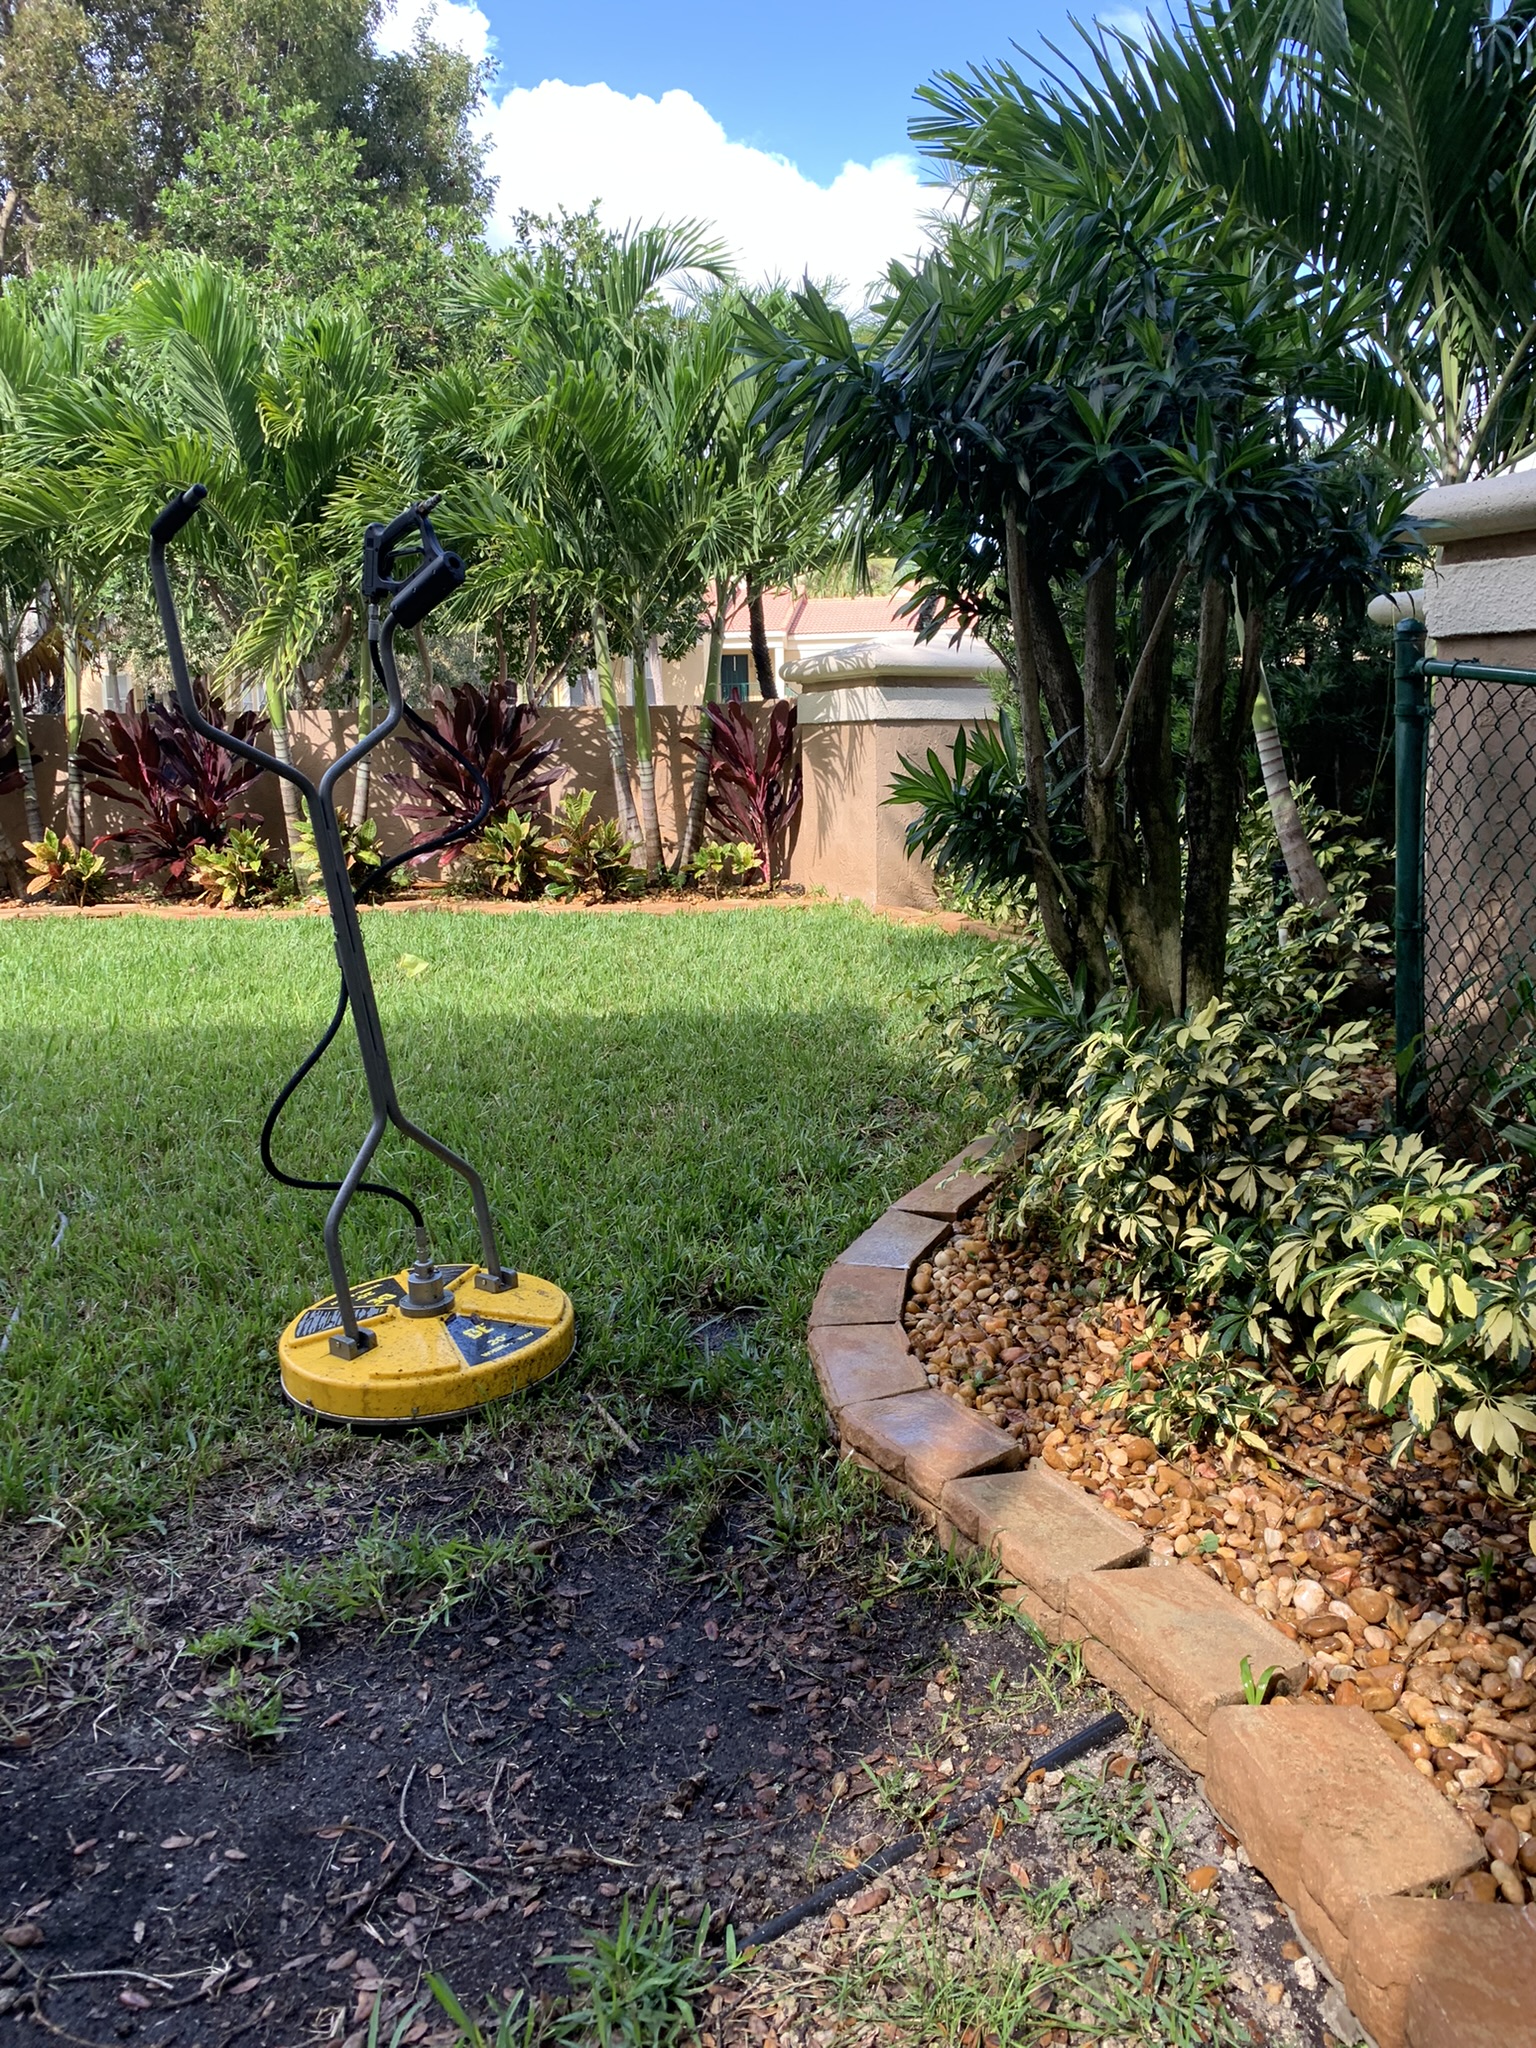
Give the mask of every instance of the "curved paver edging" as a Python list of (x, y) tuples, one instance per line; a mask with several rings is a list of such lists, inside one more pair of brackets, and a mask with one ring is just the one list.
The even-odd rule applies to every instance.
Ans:
[(1306, 1665), (1298, 1646), (1228, 1590), (1181, 1560), (1150, 1559), (1141, 1532), (1038, 1461), (1027, 1466), (1014, 1438), (930, 1386), (901, 1321), (910, 1271), (992, 1187), (1001, 1170), (979, 1170), (989, 1142), (980, 1139), (889, 1208), (826, 1270), (811, 1313), (808, 1342), (819, 1385), (845, 1450), (949, 1541), (994, 1552), (1011, 1584), (1008, 1593), (1052, 1641), (1080, 1641), (1088, 1670), (1124, 1700), (1204, 1780), (1207, 1797), (1342, 1985), (1353, 2011), (1381, 2048), (1505, 2048), (1536, 2040), (1536, 1905), (1518, 1909), (1432, 1896), (1483, 1861), (1481, 1841), (1365, 1711), (1282, 1696), (1259, 1708), (1243, 1704), (1242, 1659), (1256, 1675), (1275, 1666), (1285, 1689), (1299, 1691)]

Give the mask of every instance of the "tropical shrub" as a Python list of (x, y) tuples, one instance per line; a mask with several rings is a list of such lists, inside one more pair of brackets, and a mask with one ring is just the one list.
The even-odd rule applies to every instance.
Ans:
[(1226, 999), (1256, 1020), (1281, 1025), (1334, 1010), (1346, 999), (1385, 999), (1392, 968), (1392, 943), (1388, 926), (1370, 915), (1371, 901), (1391, 888), (1391, 853), (1380, 841), (1359, 835), (1357, 819), (1318, 806), (1303, 789), (1297, 802), (1317, 864), (1330, 893), (1330, 904), (1312, 905), (1297, 901), (1283, 876), (1276, 878), (1279, 848), (1268, 804), (1256, 799), (1245, 811), (1235, 856), (1227, 946)]
[(290, 866), (276, 859), (266, 838), (254, 828), (239, 825), (232, 827), (222, 846), (197, 848), (192, 857), (190, 877), (207, 908), (246, 908), (292, 899), (297, 893), (297, 881)]
[(1036, 1136), (1035, 1169), (1016, 1196), (1015, 1215), (1051, 1211), (1076, 1257), (1105, 1236), (1157, 1277), (1183, 1278), (1185, 1234), (1194, 1227), (1218, 1231), (1259, 1212), (1325, 1158), (1324, 1126), (1345, 1088), (1347, 1072), (1375, 1052), (1366, 1026), (1358, 1021), (1312, 1035), (1267, 1031), (1220, 1001), (1191, 1018), (1141, 1023), (1133, 999), (1109, 997), (1083, 1023), (1063, 1096), (1039, 1106), (1031, 1120)]
[(718, 897), (728, 888), (744, 881), (760, 867), (758, 855), (753, 845), (744, 840), (735, 842), (707, 842), (694, 856), (689, 865), (689, 873), (701, 886), (711, 889)]
[(98, 851), (100, 838), (87, 848), (77, 848), (67, 836), (62, 839), (50, 828), (39, 841), (24, 841), (29, 877), (25, 892), (34, 898), (48, 893), (82, 908), (101, 899), (108, 885), (110, 868)]
[(1499, 1199), (1507, 1168), (1450, 1160), (1418, 1136), (1341, 1137), (1328, 1125), (1374, 1045), (1364, 1022), (1276, 1029), (1215, 1002), (1193, 1018), (1141, 1022), (1133, 998), (1114, 995), (1089, 1012), (1081, 992), (1065, 992), (1036, 956), (1010, 962), (987, 999), (990, 1058), (1004, 1049), (1019, 1063), (1014, 1132), (1031, 1131), (1029, 1170), (999, 1205), (998, 1226), (1011, 1233), (1046, 1218), (1074, 1256), (1104, 1239), (1120, 1251), (1135, 1292), (1172, 1288), (1201, 1310), (1208, 1328), (1188, 1359), (1150, 1389), (1132, 1372), (1118, 1391), (1141, 1430), (1163, 1443), (1213, 1429), (1219, 1440), (1251, 1439), (1268, 1411), (1259, 1369), (1284, 1356), (1295, 1370), (1354, 1385), (1392, 1423), (1395, 1450), (1447, 1419), (1486, 1463), (1489, 1485), (1509, 1496), (1529, 1490), (1536, 1472), (1536, 1259), (1531, 1226), (1509, 1219)]
[[(536, 714), (530, 706), (514, 700), (507, 685), (496, 680), (483, 692), (468, 682), (455, 685), (450, 695), (435, 693), (428, 719), (444, 740), (479, 771), (491, 796), (487, 823), (502, 823), (514, 809), (527, 814), (534, 799), (554, 781), (555, 771), (548, 765), (555, 750), (554, 742), (535, 737)], [(475, 818), (484, 799), (476, 779), (458, 760), (423, 736), (402, 725), (395, 736), (413, 763), (414, 775), (386, 778), (397, 794), (399, 814), (419, 825), (421, 841)], [(446, 851), (442, 864), (449, 864), (459, 849)]]
[(472, 886), (505, 899), (533, 900), (543, 896), (549, 886), (551, 863), (562, 843), (540, 819), (513, 811), (502, 820), (492, 823), (480, 837), (465, 848), (456, 868)]
[[(797, 739), (797, 707), (784, 699), (771, 703), (759, 738), (759, 726), (745, 706), (735, 701), (704, 706), (711, 726), (708, 816), (729, 839), (751, 843), (769, 889), (776, 882), (776, 852), (801, 806), (804, 784)], [(695, 752), (702, 751), (696, 742), (689, 742)]]
[[(379, 844), (377, 820), (370, 818), (356, 826), (346, 817), (337, 817), (349, 880), (356, 901), (373, 899), (407, 886), (407, 878), (398, 866), (384, 871), (385, 856)], [(312, 895), (321, 889), (322, 883), (313, 827), (306, 818), (293, 832), (293, 870), (300, 887)]]
[[(127, 852), (126, 871), (135, 882), (157, 877), (168, 893), (180, 893), (190, 886), (192, 859), (198, 848), (222, 846), (233, 824), (253, 815), (235, 801), (264, 771), (193, 730), (175, 704), (152, 705), (140, 712), (131, 695), (124, 713), (101, 713), (102, 739), (83, 738), (77, 753), (87, 789), (136, 813), (137, 822), (107, 834), (97, 843), (114, 842)], [(241, 712), (228, 725), (233, 736), (255, 742), (266, 724), (256, 712)]]
[(583, 790), (567, 793), (555, 807), (553, 845), (548, 861), (549, 893), (557, 899), (591, 895), (605, 900), (641, 891), (645, 885), (644, 873), (633, 865), (637, 846), (623, 838), (616, 822), (591, 816), (594, 792)]
[[(918, 808), (904, 835), (908, 855), (929, 861), (938, 877), (968, 896), (997, 896), (1017, 910), (1031, 900), (1034, 865), (1029, 806), (1013, 713), (1004, 706), (996, 726), (958, 729), (948, 764), (931, 748), (923, 765), (901, 756), (885, 803)], [(1047, 805), (1054, 841), (1072, 865), (1081, 855), (1085, 844), (1074, 831), (1069, 800), (1075, 779), (1063, 766), (1060, 746), (1047, 750)]]

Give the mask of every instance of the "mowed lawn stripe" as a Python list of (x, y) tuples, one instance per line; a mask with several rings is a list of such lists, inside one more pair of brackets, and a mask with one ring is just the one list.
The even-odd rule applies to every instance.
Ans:
[[(693, 1324), (720, 1308), (761, 1307), (763, 1334), (726, 1394), (746, 1422), (782, 1428), (783, 1389), (811, 1404), (798, 1344), (820, 1270), (864, 1223), (968, 1136), (914, 1039), (923, 990), (954, 975), (975, 955), (976, 941), (833, 906), (682, 916), (381, 914), (364, 920), (403, 1107), (484, 1171), (507, 1257), (568, 1287), (581, 1320), (580, 1360), (534, 1400), (562, 1402), (603, 1383), (652, 1396), (720, 1400), (718, 1375), (704, 1386)], [(278, 1396), (273, 1346), (283, 1321), (330, 1288), (319, 1237), (325, 1198), (281, 1190), (261, 1173), (256, 1140), (268, 1103), (330, 1016), (336, 975), (326, 920), (53, 919), (0, 924), (0, 1328), (19, 1307), (0, 1368), (0, 1514), (20, 1517), (59, 1501), (115, 1524), (140, 1520), (168, 1493), (295, 1428)], [(279, 1131), (278, 1154), (292, 1172), (339, 1174), (367, 1125), (356, 1050), (344, 1039), (299, 1094)], [(379, 1167), (421, 1194), (442, 1258), (472, 1256), (475, 1232), (457, 1182), (392, 1140)], [(392, 1207), (359, 1199), (348, 1218), (349, 1269), (358, 1278), (400, 1266), (409, 1252)]]

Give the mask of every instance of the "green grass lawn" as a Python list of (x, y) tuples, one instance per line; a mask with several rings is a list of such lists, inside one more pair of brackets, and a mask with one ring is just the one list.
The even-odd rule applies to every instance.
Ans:
[[(632, 1415), (682, 1402), (719, 1418), (714, 1463), (722, 1476), (792, 1497), (821, 1429), (801, 1339), (819, 1271), (872, 1215), (969, 1136), (940, 1102), (914, 1035), (922, 992), (971, 958), (976, 942), (834, 906), (687, 916), (380, 914), (364, 920), (403, 1108), (482, 1167), (509, 1261), (559, 1280), (576, 1300), (579, 1359), (510, 1408), (570, 1410), (588, 1388)], [(0, 924), (0, 1327), (11, 1331), (0, 1371), (0, 1517), (59, 1511), (121, 1528), (240, 1456), (301, 1453), (317, 1439), (283, 1407), (274, 1344), (284, 1321), (330, 1288), (319, 1236), (325, 1198), (281, 1190), (261, 1174), (256, 1139), (268, 1102), (330, 1016), (336, 974), (325, 920), (52, 919)], [(291, 1171), (339, 1173), (367, 1124), (351, 1026), (289, 1110), (277, 1148)], [(388, 1142), (378, 1166), (423, 1195), (440, 1257), (474, 1256), (473, 1221), (455, 1180), (416, 1152)], [(349, 1266), (357, 1279), (403, 1265), (410, 1251), (391, 1206), (360, 1199), (349, 1212)], [(743, 1305), (764, 1309), (757, 1336), (706, 1359), (692, 1331), (702, 1317)]]

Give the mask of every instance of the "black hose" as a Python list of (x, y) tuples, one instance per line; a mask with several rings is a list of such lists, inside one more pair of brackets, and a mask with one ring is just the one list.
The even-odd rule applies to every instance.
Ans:
[[(917, 1832), (894, 1841), (813, 1892), (798, 1904), (741, 1939), (741, 1949), (761, 1946), (779, 1939), (807, 1919), (820, 1914), (841, 1899), (864, 1888), (870, 1880), (918, 1853), (932, 1836)], [(988, 1791), (978, 1793), (954, 1808), (935, 1831), (941, 1838), (965, 1826), (988, 1806), (998, 1803), (1025, 1774), (1059, 1768), (1126, 1730), (1127, 1724), (1122, 1715), (1114, 1711), (1021, 1766)]]
[[(333, 1018), (323, 1035), (283, 1087), (269, 1109), (260, 1137), (260, 1156), (265, 1172), (278, 1183), (297, 1190), (336, 1194), (343, 1182), (333, 1179), (314, 1179), (292, 1175), (277, 1165), (272, 1152), (272, 1142), (279, 1119), (291, 1098), (328, 1049), (348, 1012), (349, 996), (343, 981)], [(489, 784), (480, 769), (446, 740), (438, 729), (406, 703), (403, 715), (416, 729), (454, 759), (478, 783), (482, 802), (473, 817), (423, 844), (410, 846), (381, 863), (378, 871), (380, 881), (409, 861), (416, 861), (469, 838), (485, 821), (493, 804)], [(424, 1218), (417, 1204), (403, 1192), (383, 1182), (363, 1181), (355, 1192), (391, 1200), (406, 1211), (418, 1231), (425, 1229)], [(384, 679), (376, 647), (370, 642), (370, 661), (381, 683)]]
[[(288, 1101), (334, 1040), (349, 1007), (348, 993), (343, 983), (333, 1017), (324, 1035), (289, 1079), (269, 1109), (260, 1137), (260, 1158), (267, 1174), (281, 1184), (298, 1190), (331, 1193), (339, 1192), (342, 1183), (337, 1180), (319, 1180), (291, 1175), (276, 1164), (271, 1147), (277, 1123)], [(388, 1184), (363, 1180), (356, 1191), (392, 1200), (406, 1210), (418, 1230), (425, 1228), (423, 1214), (411, 1198)]]

